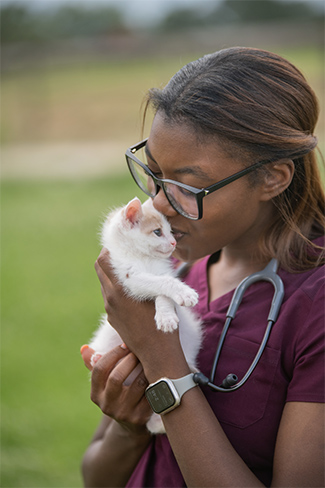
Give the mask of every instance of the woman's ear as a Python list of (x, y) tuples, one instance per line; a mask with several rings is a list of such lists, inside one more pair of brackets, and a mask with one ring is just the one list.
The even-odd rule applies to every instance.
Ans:
[(280, 194), (287, 189), (291, 182), (294, 174), (295, 168), (293, 161), (288, 159), (282, 159), (272, 164), (264, 176), (264, 181), (262, 185), (262, 192), (263, 190), (261, 201), (267, 201), (275, 197)]

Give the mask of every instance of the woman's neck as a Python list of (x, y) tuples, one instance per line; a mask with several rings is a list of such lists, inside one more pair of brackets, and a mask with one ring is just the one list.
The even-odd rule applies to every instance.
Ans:
[(210, 302), (218, 298), (235, 289), (242, 280), (251, 274), (261, 270), (266, 266), (269, 260), (264, 258), (255, 256), (250, 253), (236, 252), (230, 251), (226, 248), (220, 252), (219, 258), (216, 262), (212, 262), (208, 269), (209, 299)]

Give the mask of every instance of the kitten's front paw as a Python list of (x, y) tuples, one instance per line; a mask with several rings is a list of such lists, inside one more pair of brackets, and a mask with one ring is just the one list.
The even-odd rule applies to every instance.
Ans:
[(199, 297), (196, 291), (186, 285), (185, 284), (181, 292), (176, 293), (173, 299), (178, 305), (187, 307), (191, 307), (195, 306), (198, 302)]
[(96, 352), (95, 351), (91, 357), (90, 362), (90, 363), (93, 368), (97, 362), (102, 356), (102, 355)]
[(179, 321), (178, 317), (176, 313), (164, 313), (156, 312), (155, 317), (156, 324), (158, 329), (163, 331), (164, 332), (172, 332), (177, 329)]

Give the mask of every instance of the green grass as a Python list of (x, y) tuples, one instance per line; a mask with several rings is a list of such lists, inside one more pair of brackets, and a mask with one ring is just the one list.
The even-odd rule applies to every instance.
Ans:
[(103, 307), (99, 284), (93, 265), (100, 249), (97, 236), (104, 210), (130, 200), (136, 193), (136, 188), (128, 175), (89, 182), (2, 183), (2, 313), (1, 328), (2, 392), (2, 448), (1, 452), (2, 474), (1, 487), (82, 487), (79, 471), (80, 460), (99, 418), (99, 410), (90, 402), (88, 373), (81, 360), (78, 348), (87, 341), (94, 330)]

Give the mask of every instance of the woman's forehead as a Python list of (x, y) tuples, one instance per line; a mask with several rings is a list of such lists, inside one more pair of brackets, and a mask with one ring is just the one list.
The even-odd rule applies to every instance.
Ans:
[(151, 132), (145, 150), (150, 163), (156, 164), (158, 168), (172, 167), (173, 171), (176, 175), (192, 175), (205, 180), (211, 177), (222, 167), (229, 167), (236, 164), (223, 149), (222, 145), (219, 144), (217, 137), (212, 136), (198, 137), (193, 128), (185, 124), (176, 122), (170, 123), (164, 118), (157, 113), (153, 122)]
[[(210, 176), (206, 171), (205, 172), (199, 163), (198, 164), (194, 164), (177, 167), (178, 166), (174, 167), (174, 171), (176, 175), (192, 175), (201, 178), (206, 178)], [(149, 143), (147, 143), (145, 150), (147, 158), (148, 159), (158, 167), (160, 167), (159, 161), (157, 161), (151, 153)], [(180, 163), (182, 162), (181, 160)]]

